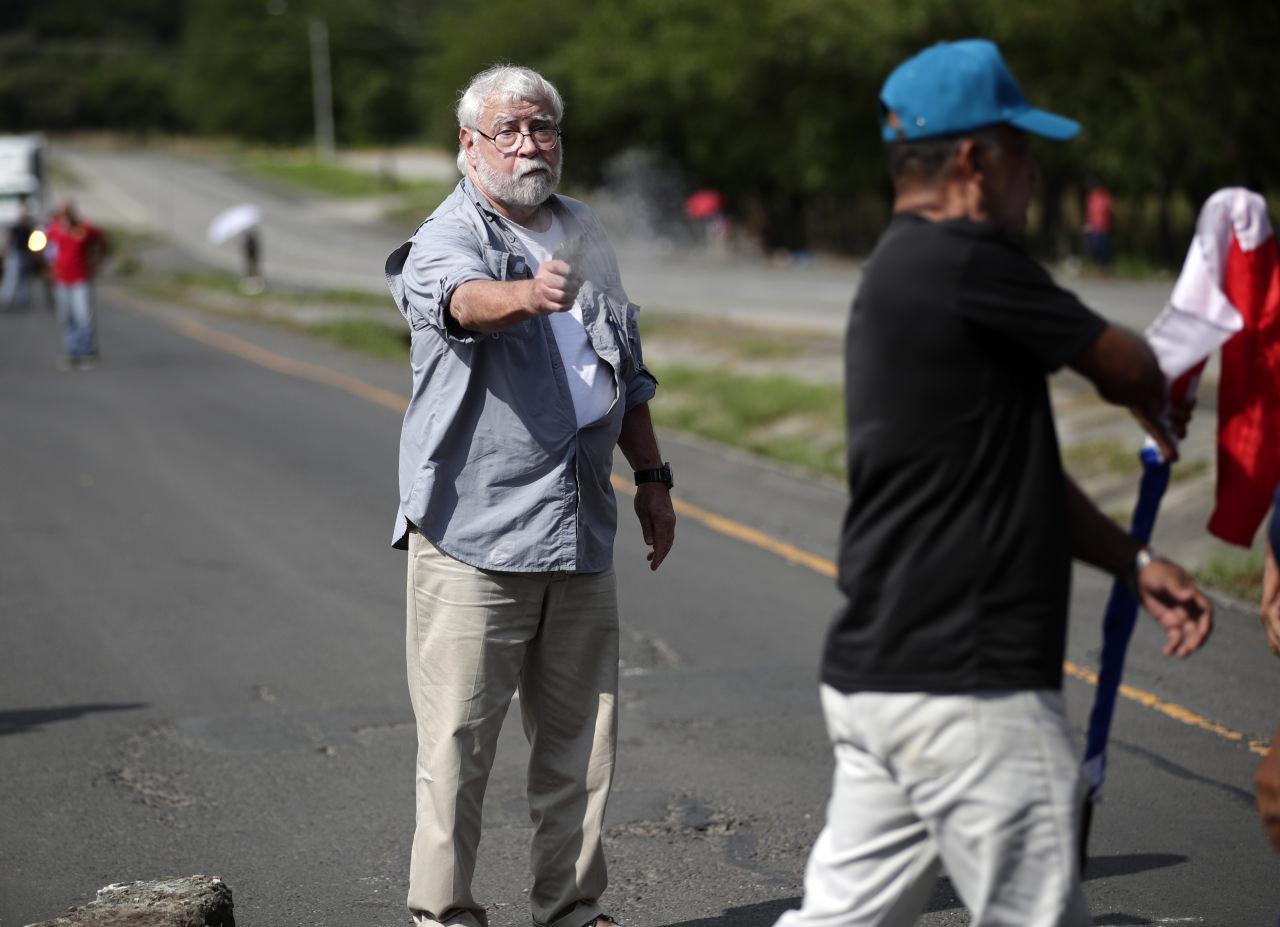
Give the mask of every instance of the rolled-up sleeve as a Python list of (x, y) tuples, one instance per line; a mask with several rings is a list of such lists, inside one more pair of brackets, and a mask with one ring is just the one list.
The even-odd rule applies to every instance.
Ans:
[(388, 285), (399, 309), (414, 330), (430, 326), (453, 338), (469, 340), (475, 336), (457, 326), (448, 315), (449, 303), (456, 288), (467, 281), (494, 279), (494, 274), (484, 260), (483, 249), (473, 232), (445, 219), (425, 222), (413, 237), (389, 256), (385, 268)]
[(658, 382), (644, 363), (641, 341), (638, 326), (638, 320), (640, 309), (637, 305), (628, 301), (627, 306), (626, 331), (628, 340), (628, 347), (634, 363), (634, 371), (626, 383), (626, 406), (628, 410), (639, 404), (649, 401), (656, 393)]

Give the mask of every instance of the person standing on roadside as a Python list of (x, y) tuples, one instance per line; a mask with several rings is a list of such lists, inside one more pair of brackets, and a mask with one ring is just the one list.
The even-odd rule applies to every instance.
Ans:
[(29, 243), (31, 235), (35, 228), (35, 222), (24, 198), (19, 205), (18, 215), (7, 232), (7, 241), (4, 256), (3, 276), (0, 280), (0, 305), (7, 309), (20, 307), (25, 309), (30, 304), (31, 290), (31, 281), (36, 269), (36, 257), (30, 250)]
[(74, 366), (87, 369), (93, 366), (98, 356), (95, 310), (92, 285), (93, 279), (107, 252), (107, 242), (100, 230), (80, 217), (73, 202), (69, 199), (60, 201), (47, 231), (49, 245), (52, 255), (51, 271), (55, 292), (55, 301), (63, 332), (63, 354), (59, 360), (60, 369), (69, 369)]
[(404, 419), (400, 451), (400, 501), (392, 544), (408, 551), (407, 676), (417, 727), (416, 825), (411, 856), (408, 907), (417, 925), (486, 927), (486, 907), (471, 895), (482, 804), (504, 714), (517, 691), (530, 753), (527, 788), (532, 824), (530, 911), (536, 927), (599, 927), (612, 923), (599, 904), (608, 881), (601, 835), (616, 753), (619, 630), (613, 557), (617, 512), (610, 477), (615, 446), (635, 469), (635, 508), (654, 571), (668, 554), (674, 539), (671, 468), (661, 458), (647, 407), (657, 385), (642, 360), (636, 313), (620, 284), (617, 262), (599, 221), (585, 204), (553, 193), (560, 178), (562, 98), (554, 86), (527, 67), (497, 66), (475, 76), (458, 102), (460, 184), (385, 265), (390, 289), (411, 330), (412, 393)]
[(1109, 271), (1112, 263), (1111, 237), (1114, 208), (1114, 197), (1106, 186), (1095, 180), (1089, 184), (1085, 195), (1084, 222), (1084, 233), (1088, 257), (1096, 266), (1105, 271)]
[(845, 361), (850, 502), (842, 529), (838, 581), (847, 603), (830, 628), (823, 656), (821, 698), (837, 764), (827, 818), (807, 863), (803, 907), (783, 915), (777, 927), (842, 927), (913, 924), (943, 866), (976, 926), (1073, 927), (1090, 923), (1079, 870), (1080, 761), (1065, 720), (1061, 689), (1072, 556), (1125, 578), (1167, 634), (1166, 654), (1185, 657), (1203, 645), (1212, 627), (1212, 606), (1181, 568), (1144, 548), (1098, 511), (1062, 469), (1045, 375), (1067, 364), (1093, 382), (1105, 400), (1136, 409), (1170, 456), (1177, 453), (1162, 427), (1165, 380), (1145, 340), (1102, 319), (1057, 285), (1020, 245), (1036, 174), (1029, 135), (1064, 141), (1078, 133), (1078, 123), (1030, 106), (991, 42), (970, 40), (934, 45), (895, 68), (881, 91), (882, 129), (895, 191), (894, 215), (867, 264), (848, 324)]

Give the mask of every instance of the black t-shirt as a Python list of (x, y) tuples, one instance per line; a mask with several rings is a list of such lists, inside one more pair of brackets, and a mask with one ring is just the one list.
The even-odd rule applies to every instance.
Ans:
[(1046, 377), (1095, 339), (1107, 323), (1058, 286), (1015, 240), (987, 225), (964, 221), (932, 222), (913, 214), (900, 214), (888, 226), (868, 264), (851, 312), (845, 351), (850, 505), (842, 527), (838, 584), (848, 600), (829, 632), (823, 662), (822, 680), (840, 690), (955, 692), (1060, 687), (1070, 580), (1070, 557), (1065, 490)]

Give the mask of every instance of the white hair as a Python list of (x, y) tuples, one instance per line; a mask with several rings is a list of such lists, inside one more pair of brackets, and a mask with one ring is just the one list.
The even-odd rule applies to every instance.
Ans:
[[(474, 76), (460, 96), (457, 107), (458, 127), (481, 129), (478, 123), (483, 109), (491, 103), (524, 101), (547, 104), (557, 125), (562, 120), (564, 107), (563, 100), (554, 85), (532, 69), (514, 65), (500, 64), (491, 67)], [(466, 174), (465, 150), (460, 146), (457, 158), (459, 173)]]

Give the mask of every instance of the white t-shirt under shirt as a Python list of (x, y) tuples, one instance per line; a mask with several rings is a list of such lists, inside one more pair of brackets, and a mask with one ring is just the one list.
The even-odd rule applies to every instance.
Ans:
[[(595, 352), (585, 328), (580, 304), (576, 300), (571, 309), (548, 316), (565, 369), (578, 427), (592, 424), (607, 414), (615, 399), (615, 384), (611, 369)], [(503, 220), (520, 241), (526, 252), (531, 269), (535, 274), (542, 261), (551, 260), (555, 250), (566, 238), (560, 219), (553, 212), (551, 224), (545, 231), (537, 232), (507, 220)]]

